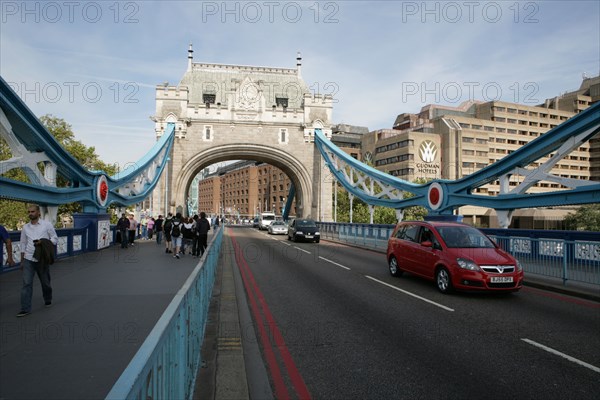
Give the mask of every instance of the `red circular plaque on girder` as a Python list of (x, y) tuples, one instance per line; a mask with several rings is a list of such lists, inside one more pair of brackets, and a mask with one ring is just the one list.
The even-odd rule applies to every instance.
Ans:
[(100, 176), (97, 182), (96, 191), (97, 189), (96, 194), (97, 200), (100, 205), (102, 207), (106, 205), (108, 199), (108, 195), (109, 189), (106, 176), (102, 175), (103, 176)]
[(442, 205), (444, 196), (444, 190), (442, 186), (437, 182), (433, 182), (429, 188), (428, 195), (428, 199), (429, 207), (433, 210), (437, 210)]
[(431, 204), (436, 204), (439, 202), (440, 196), (439, 190), (436, 188), (432, 188), (429, 193), (429, 200)]

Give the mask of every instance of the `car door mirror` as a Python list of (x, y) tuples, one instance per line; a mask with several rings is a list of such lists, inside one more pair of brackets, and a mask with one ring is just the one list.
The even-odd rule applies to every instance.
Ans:
[(426, 240), (426, 241), (421, 242), (421, 246), (426, 247), (431, 247), (429, 248), (433, 247), (433, 243), (430, 241)]

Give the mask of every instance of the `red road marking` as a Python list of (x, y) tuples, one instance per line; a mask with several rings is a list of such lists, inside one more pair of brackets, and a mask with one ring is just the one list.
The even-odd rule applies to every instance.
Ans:
[(266, 332), (264, 325), (264, 321), (259, 308), (259, 303), (262, 308), (262, 312), (272, 331), (275, 343), (275, 347), (279, 352), (286, 368), (289, 377), (299, 398), (304, 399), (311, 399), (311, 396), (306, 385), (295, 364), (287, 346), (263, 295), (258, 286), (240, 249), (231, 231), (229, 231), (230, 236), (234, 244), (236, 260), (242, 276), (246, 290), (250, 299), (251, 308), (256, 321), (263, 346), (265, 350), (265, 356), (271, 372), (275, 387), (275, 394), (277, 398), (285, 399), (289, 398), (289, 395), (276, 360), (273, 347)]
[(543, 296), (552, 298), (563, 301), (585, 306), (592, 308), (600, 308), (600, 304), (590, 301), (582, 299), (575, 298), (551, 292), (540, 289), (529, 287), (524, 286), (522, 289), (531, 292), (535, 292), (535, 293)]

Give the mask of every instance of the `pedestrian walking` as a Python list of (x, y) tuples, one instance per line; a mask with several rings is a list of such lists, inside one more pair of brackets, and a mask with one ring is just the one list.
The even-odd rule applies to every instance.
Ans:
[(184, 222), (182, 228), (182, 233), (183, 239), (182, 243), (182, 247), (181, 251), (185, 255), (187, 250), (192, 255), (192, 249), (195, 236), (193, 219), (191, 218), (184, 219)]
[(20, 238), (21, 250), (21, 266), (23, 282), (21, 293), (21, 310), (16, 317), (23, 317), (31, 313), (32, 308), (33, 280), (34, 274), (37, 274), (41, 284), (43, 296), (46, 308), (52, 305), (53, 295), (49, 267), (54, 261), (54, 247), (58, 241), (58, 237), (53, 225), (49, 222), (40, 218), (41, 214), (39, 205), (30, 205), (28, 208), (28, 215), (30, 222), (24, 225), (22, 229)]
[[(8, 233), (8, 232), (3, 225), (0, 225), (0, 238), (1, 242), (5, 244), (7, 253), (7, 265), (14, 266), (15, 264), (13, 257), (13, 253), (12, 242)], [(3, 256), (3, 252), (0, 246), (0, 270), (3, 264), (4, 266)]]
[(197, 214), (193, 216), (193, 225), (192, 229), (194, 234), (193, 236), (192, 249), (192, 254), (195, 259), (197, 256), (199, 244), (199, 238), (197, 229), (198, 219), (199, 221), (199, 217)]
[(147, 238), (148, 240), (152, 240), (153, 236), (155, 221), (156, 220), (152, 217), (150, 217), (147, 222)]
[(144, 214), (141, 219), (139, 225), (140, 223), (141, 229), (141, 239), (143, 240), (147, 240), (148, 238), (148, 234), (147, 227), (148, 219)]
[(120, 238), (121, 248), (127, 248), (128, 246), (128, 235), (130, 223), (130, 221), (127, 217), (125, 213), (122, 213), (122, 217), (118, 220), (117, 225), (117, 229), (120, 235)]
[(154, 226), (154, 230), (156, 234), (156, 241), (159, 246), (162, 243), (163, 233), (163, 226), (164, 220), (162, 215), (159, 215), (155, 222)]
[(173, 243), (172, 244), (174, 257), (178, 259), (180, 258), (180, 250), (182, 242), (182, 218), (180, 213), (177, 213), (175, 217), (172, 222), (171, 226), (170, 235)]
[(210, 222), (206, 218), (205, 212), (201, 212), (200, 217), (196, 223), (196, 232), (198, 236), (198, 245), (196, 249), (196, 253), (194, 254), (197, 258), (199, 256), (201, 257), (204, 253), (207, 247), (207, 241), (208, 233), (210, 229)]
[(166, 246), (165, 253), (172, 253), (172, 243), (171, 232), (173, 220), (173, 216), (172, 213), (168, 213), (167, 218), (165, 219), (163, 231), (164, 231), (165, 240)]
[(137, 220), (135, 220), (134, 214), (130, 214), (129, 217), (130, 224), (129, 227), (129, 243), (132, 247), (134, 245), (134, 241), (136, 237), (137, 229), (139, 224)]

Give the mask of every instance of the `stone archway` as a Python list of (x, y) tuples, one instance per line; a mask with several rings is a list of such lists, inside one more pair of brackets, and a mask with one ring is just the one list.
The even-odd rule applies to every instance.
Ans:
[(312, 175), (305, 165), (290, 154), (279, 149), (264, 145), (250, 144), (234, 144), (208, 148), (189, 158), (171, 182), (172, 191), (171, 206), (178, 206), (184, 204), (186, 194), (193, 179), (202, 169), (218, 162), (232, 160), (252, 160), (265, 162), (281, 169), (292, 181), (296, 189), (296, 206), (299, 217), (308, 217), (311, 213), (311, 205), (313, 201), (313, 190)]

